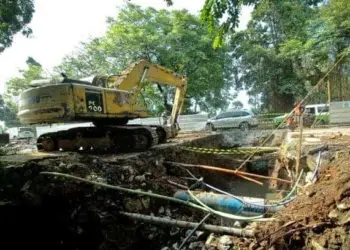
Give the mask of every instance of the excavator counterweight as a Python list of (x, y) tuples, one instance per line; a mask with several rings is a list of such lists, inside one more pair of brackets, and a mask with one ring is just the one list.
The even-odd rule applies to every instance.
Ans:
[[(165, 142), (167, 138), (175, 137), (179, 130), (177, 119), (183, 105), (187, 84), (187, 79), (161, 66), (142, 60), (130, 65), (121, 75), (103, 76), (95, 76), (92, 82), (79, 80), (69, 79), (64, 75), (63, 79), (58, 80), (37, 80), (30, 84), (34, 87), (23, 92), (20, 97), (18, 117), (23, 124), (45, 124), (77, 122), (92, 122), (95, 127), (79, 127), (63, 131), (43, 134), (37, 139), (38, 150), (49, 151), (62, 150), (67, 151), (82, 150), (104, 150), (133, 151), (145, 150), (159, 143)], [(148, 114), (146, 107), (140, 102), (142, 86), (146, 81), (175, 87), (176, 89), (172, 111), (169, 124), (162, 126), (127, 125), (128, 121), (137, 118), (147, 118)]]

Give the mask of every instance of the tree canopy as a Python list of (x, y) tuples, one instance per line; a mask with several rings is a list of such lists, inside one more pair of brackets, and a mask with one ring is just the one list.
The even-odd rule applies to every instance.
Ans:
[[(270, 111), (289, 111), (294, 102), (300, 99), (323, 78), (332, 65), (342, 59), (324, 81), (330, 81), (332, 86), (332, 100), (344, 100), (350, 98), (349, 74), (350, 70), (349, 54), (350, 40), (350, 2), (346, 0), (242, 0), (206, 0), (200, 16), (193, 15), (184, 10), (167, 11), (141, 7), (131, 4), (124, 6), (117, 16), (109, 18), (107, 33), (101, 37), (94, 37), (81, 43), (78, 49), (69, 55), (65, 56), (61, 64), (56, 67), (57, 74), (63, 72), (72, 78), (82, 78), (99, 74), (119, 74), (131, 62), (143, 59), (162, 65), (178, 73), (187, 75), (189, 82), (184, 112), (196, 112), (198, 108), (213, 113), (218, 109), (224, 109), (236, 99), (229, 90), (233, 87), (237, 90), (246, 89), (251, 97), (251, 102), (257, 108), (261, 102), (263, 108)], [(7, 83), (7, 92), (1, 105), (16, 108), (16, 103), (11, 103), (12, 98), (28, 87), (30, 81), (45, 76), (40, 63), (29, 57), (27, 61), (28, 68), (22, 71), (20, 76), (12, 78)], [(163, 86), (145, 85), (142, 98), (153, 113), (158, 114), (171, 107), (173, 90)], [(251, 19), (246, 30), (233, 32), (237, 25), (240, 11), (245, 4), (254, 6)], [(309, 102), (327, 102), (326, 85), (319, 85), (319, 91), (311, 96)], [(216, 49), (212, 47), (214, 41)]]
[(0, 121), (5, 121), (5, 125), (8, 127), (14, 126), (18, 126), (20, 124), (18, 119), (17, 117), (18, 107), (16, 103), (7, 96), (0, 95)]
[[(246, 30), (227, 34), (227, 38), (231, 41), (233, 51), (235, 83), (237, 89), (244, 88), (248, 90), (252, 98), (259, 96), (266, 110), (287, 111), (292, 107), (294, 101), (300, 99), (322, 78), (333, 63), (346, 52), (349, 45), (349, 16), (350, 11), (348, 1), (334, 0), (326, 2), (320, 1), (289, 0), (283, 1), (266, 0), (264, 1), (256, 1), (251, 20)], [(349, 77), (345, 72), (349, 72), (349, 65), (345, 60), (331, 74), (331, 81), (335, 83), (334, 88), (340, 88), (339, 92), (344, 97), (345, 87)], [(324, 84), (316, 94), (312, 95), (310, 100), (317, 102), (327, 102), (327, 96)], [(343, 79), (341, 82), (339, 77)]]
[[(217, 50), (212, 49), (212, 41), (215, 35), (209, 32), (207, 28), (201, 24), (199, 17), (191, 14), (184, 10), (169, 11), (150, 8), (144, 9), (133, 4), (129, 4), (120, 11), (117, 17), (108, 19), (109, 27), (106, 35), (100, 38), (95, 38), (81, 44), (81, 48), (71, 55), (66, 56), (62, 64), (57, 67), (57, 71), (63, 71), (72, 76), (80, 78), (95, 74), (118, 74), (131, 62), (141, 59), (146, 59), (153, 63), (159, 64), (181, 74), (187, 75), (188, 79), (187, 104), (197, 105), (203, 110), (223, 108), (229, 104), (230, 96), (232, 59), (230, 53), (230, 49), (227, 43)], [(160, 104), (171, 104), (171, 89), (162, 86), (162, 98), (155, 98), (159, 88), (149, 87), (146, 92), (146, 96), (153, 96), (147, 100), (154, 100), (152, 105), (159, 113), (162, 109)]]
[(29, 36), (32, 32), (31, 28), (27, 26), (30, 22), (32, 18), (34, 11), (34, 5), (33, 0), (13, 0), (9, 1), (5, 0), (1, 0), (0, 3), (0, 54), (3, 49), (11, 46), (13, 40), (13, 36), (20, 31), (24, 36)]
[(33, 80), (40, 79), (44, 77), (45, 75), (42, 69), (41, 64), (37, 62), (34, 58), (28, 57), (27, 61), (26, 59), (27, 68), (19, 71), (19, 76), (14, 77), (10, 79), (10, 80), (6, 82), (6, 92), (4, 95), (0, 95), (0, 120), (5, 122), (6, 126), (15, 126), (19, 125), (19, 121), (17, 117), (18, 107), (18, 102), (17, 104), (19, 94), (24, 90), (29, 88), (29, 83)]
[(44, 73), (41, 65), (31, 57), (28, 57), (27, 62), (26, 60), (27, 65), (27, 69), (21, 70), (19, 70), (20, 76), (11, 78), (6, 84), (7, 90), (7, 94), (11, 95), (12, 96), (19, 96), (20, 93), (24, 90), (28, 88), (31, 81), (43, 78)]

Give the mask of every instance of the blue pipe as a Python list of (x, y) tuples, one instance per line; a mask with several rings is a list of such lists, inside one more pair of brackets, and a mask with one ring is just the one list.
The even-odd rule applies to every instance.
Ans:
[[(250, 215), (263, 214), (267, 212), (267, 210), (270, 212), (275, 212), (284, 206), (278, 206), (274, 208), (268, 208), (268, 210), (265, 206), (265, 200), (260, 198), (245, 198), (248, 199), (254, 199), (254, 202), (250, 201), (249, 200), (249, 204), (244, 202), (244, 197), (240, 200), (229, 196), (220, 194), (204, 192), (197, 192), (193, 191), (192, 193), (202, 202), (213, 209), (224, 212), (235, 214)], [(182, 191), (177, 191), (174, 195), (174, 197), (182, 200), (187, 201), (195, 202), (193, 198), (189, 195), (187, 191), (180, 190)], [(251, 203), (257, 203), (255, 204)]]

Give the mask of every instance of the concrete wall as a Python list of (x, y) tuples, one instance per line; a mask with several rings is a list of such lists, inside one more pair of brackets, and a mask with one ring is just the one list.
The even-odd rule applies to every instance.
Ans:
[(330, 115), (329, 120), (330, 118), (330, 124), (350, 124), (350, 101), (342, 101), (340, 102), (331, 102), (330, 107)]

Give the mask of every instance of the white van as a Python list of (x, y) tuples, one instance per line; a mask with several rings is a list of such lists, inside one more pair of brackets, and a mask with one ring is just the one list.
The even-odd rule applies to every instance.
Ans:
[[(318, 125), (324, 125), (329, 123), (329, 105), (327, 104), (311, 104), (305, 106), (305, 113), (308, 113), (314, 115), (316, 120), (315, 124)], [(280, 126), (282, 122), (284, 123), (288, 114), (284, 114), (284, 115), (273, 118), (273, 123), (275, 127), (276, 127)]]
[(25, 139), (31, 139), (35, 137), (35, 133), (34, 128), (28, 127), (13, 127), (11, 128), (7, 128), (6, 131), (10, 136), (10, 140)]
[(329, 108), (328, 104), (310, 104), (305, 106), (305, 112), (307, 112), (316, 115), (314, 116), (322, 115), (320, 114), (325, 115), (329, 113)]
[(19, 127), (18, 131), (18, 135), (17, 139), (31, 139), (35, 137), (35, 134), (33, 128), (29, 127)]

